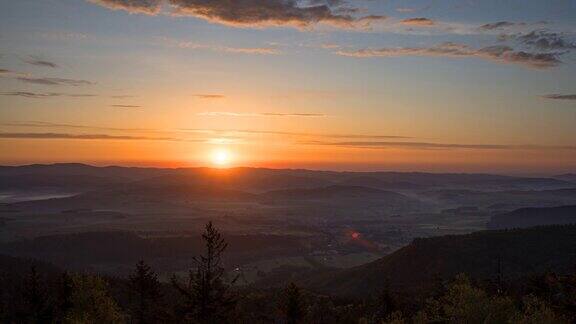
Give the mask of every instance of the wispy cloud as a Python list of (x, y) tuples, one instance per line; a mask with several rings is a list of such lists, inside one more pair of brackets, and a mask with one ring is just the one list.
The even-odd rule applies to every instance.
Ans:
[(110, 107), (125, 108), (140, 108), (143, 106), (137, 105), (132, 105), (118, 104), (114, 104), (109, 106), (112, 106)]
[(42, 67), (57, 68), (59, 67), (56, 63), (49, 61), (36, 58), (31, 58), (27, 60), (24, 61), (27, 63), (31, 65)]
[[(479, 29), (484, 30), (492, 30), (504, 28), (514, 26), (520, 23), (506, 21), (500, 21), (498, 22), (492, 23), (488, 23), (480, 26)], [(525, 24), (523, 23), (521, 23), (521, 24)]]
[(322, 0), (311, 2), (307, 5), (301, 5), (301, 1), (289, 0), (246, 0), (230, 2), (215, 0), (90, 0), (89, 1), (114, 10), (124, 10), (128, 12), (155, 15), (162, 13), (164, 9), (170, 10), (168, 14), (183, 16), (189, 16), (202, 19), (210, 22), (235, 27), (257, 27), (284, 26), (305, 29), (320, 24), (324, 24), (342, 28), (351, 28), (364, 27), (368, 24), (386, 18), (378, 15), (360, 16), (356, 15), (362, 10), (348, 5), (344, 1)]
[(390, 57), (413, 56), (436, 57), (471, 58), (477, 58), (494, 61), (499, 63), (518, 64), (534, 68), (548, 68), (556, 66), (561, 63), (559, 56), (563, 53), (557, 52), (535, 53), (520, 51), (516, 51), (512, 48), (508, 46), (491, 46), (478, 49), (473, 48), (467, 45), (456, 43), (444, 43), (430, 47), (409, 47), (387, 48), (369, 48), (354, 50), (342, 50), (335, 52), (339, 55), (362, 58), (373, 57)]
[(202, 99), (221, 99), (225, 98), (225, 95), (219, 94), (196, 94), (193, 96)]
[(56, 41), (69, 41), (80, 40), (88, 38), (88, 35), (86, 34), (76, 32), (62, 31), (46, 31), (48, 32), (43, 32), (39, 34), (39, 37), (49, 40)]
[(276, 113), (272, 112), (254, 113), (249, 113), (227, 112), (201, 112), (196, 115), (203, 116), (211, 116), (216, 117), (220, 116), (233, 117), (262, 117), (266, 116), (281, 117), (328, 117), (324, 114), (312, 113)]
[(547, 94), (549, 95), (544, 95), (540, 97), (546, 99), (561, 100), (576, 100), (576, 94)]
[(180, 141), (180, 139), (165, 137), (156, 137), (138, 136), (118, 135), (96, 134), (79, 134), (57, 133), (0, 133), (0, 138), (7, 139), (59, 139), (82, 140), (144, 140), (167, 141)]
[(431, 8), (431, 7), (429, 4), (428, 6), (420, 7), (402, 7), (396, 8), (396, 11), (402, 13), (410, 13), (427, 10)]
[(0, 77), (11, 78), (15, 78), (27, 76), (25, 74), (17, 72), (7, 69), (0, 68)]
[(95, 130), (118, 131), (139, 131), (137, 132), (146, 131), (155, 131), (154, 129), (140, 128), (125, 128), (109, 127), (95, 126), (74, 124), (56, 123), (52, 122), (38, 121), (17, 121), (13, 122), (7, 122), (0, 124), (1, 126), (16, 127), (24, 127), (41, 128), (50, 129), (48, 128), (57, 129), (63, 128), (74, 129), (90, 129)]
[(479, 150), (576, 150), (576, 146), (559, 146), (529, 145), (511, 145), (489, 144), (471, 144), (449, 143), (410, 142), (384, 142), (362, 141), (330, 142), (313, 141), (311, 142), (305, 142), (302, 144), (338, 146), (357, 148), (370, 148), (379, 149), (398, 148), (425, 149), (456, 149)]
[(125, 99), (137, 97), (133, 95), (111, 95), (110, 98), (117, 99)]
[(410, 26), (416, 26), (425, 27), (434, 26), (435, 22), (431, 19), (422, 17), (417, 17), (419, 18), (411, 18), (405, 19), (400, 22), (400, 24)]
[(17, 91), (7, 92), (0, 93), (0, 95), (7, 96), (16, 96), (28, 98), (41, 99), (56, 97), (69, 97), (73, 98), (88, 97), (94, 97), (97, 95), (91, 94), (78, 94), (60, 93), (56, 93), (52, 92), (48, 93), (37, 92)]
[(253, 134), (289, 136), (298, 137), (328, 138), (369, 139), (409, 139), (413, 137), (395, 135), (369, 134), (349, 134), (317, 133), (295, 132), (283, 131), (261, 130), (237, 129), (182, 129), (185, 131), (228, 136), (228, 135), (247, 134)]
[(54, 86), (76, 86), (93, 85), (94, 83), (90, 81), (84, 80), (80, 80), (60, 78), (40, 77), (25, 76), (21, 76), (16, 78), (23, 82), (35, 84)]
[(276, 48), (272, 47), (235, 47), (215, 45), (198, 43), (189, 41), (179, 40), (167, 37), (158, 37), (157, 39), (164, 45), (169, 47), (173, 47), (186, 49), (207, 50), (218, 52), (231, 53), (243, 54), (264, 55), (277, 55), (282, 52)]

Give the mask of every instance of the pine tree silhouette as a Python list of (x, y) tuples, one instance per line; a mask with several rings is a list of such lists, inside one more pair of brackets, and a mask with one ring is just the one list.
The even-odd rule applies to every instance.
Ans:
[(156, 323), (159, 319), (159, 305), (162, 295), (160, 289), (160, 283), (156, 273), (142, 260), (138, 262), (134, 271), (129, 277), (129, 285), (130, 291), (135, 301), (131, 310), (134, 317), (134, 322), (139, 324), (152, 323)]
[[(172, 284), (184, 299), (181, 311), (185, 321), (192, 323), (203, 323), (216, 324), (225, 323), (229, 320), (229, 315), (236, 303), (236, 299), (230, 290), (231, 285), (225, 282), (225, 272), (222, 266), (222, 255), (227, 247), (227, 244), (218, 230), (210, 222), (205, 226), (205, 230), (202, 236), (205, 246), (204, 254), (193, 258), (195, 268), (189, 270), (188, 277), (184, 284), (174, 275), (172, 278)], [(236, 279), (231, 281), (232, 285)]]
[(290, 283), (284, 290), (283, 294), (283, 298), (281, 308), (286, 318), (286, 324), (295, 324), (300, 322), (304, 316), (304, 303), (301, 291), (294, 283)]
[(384, 286), (382, 290), (378, 296), (376, 302), (376, 319), (383, 320), (389, 317), (396, 309), (395, 301), (390, 288), (390, 281), (388, 277), (385, 280)]
[(66, 315), (73, 307), (73, 298), (74, 284), (72, 278), (68, 272), (64, 272), (61, 276), (58, 284), (57, 291), (56, 312), (55, 317), (56, 315), (57, 322), (63, 322)]
[(29, 274), (25, 277), (24, 284), (23, 296), (28, 317), (30, 322), (35, 323), (44, 323), (49, 321), (48, 316), (46, 293), (42, 283), (41, 277), (37, 270), (36, 266), (33, 265), (30, 270)]

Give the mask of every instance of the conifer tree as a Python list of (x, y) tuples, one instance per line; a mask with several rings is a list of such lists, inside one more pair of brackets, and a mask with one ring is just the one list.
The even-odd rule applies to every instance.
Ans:
[(160, 289), (160, 283), (156, 274), (142, 259), (136, 266), (133, 274), (129, 276), (129, 286), (134, 302), (131, 308), (134, 322), (139, 324), (152, 323), (156, 323), (159, 319), (160, 300), (162, 296)]
[(205, 245), (205, 249), (203, 254), (193, 258), (194, 264), (194, 268), (189, 270), (188, 276), (185, 283), (181, 283), (176, 276), (172, 276), (172, 284), (183, 298), (183, 303), (180, 310), (185, 322), (196, 323), (207, 323), (211, 324), (220, 323), (226, 323), (230, 314), (234, 307), (236, 302), (235, 297), (230, 290), (231, 285), (225, 281), (225, 272), (222, 266), (222, 255), (227, 247), (227, 244), (218, 230), (217, 230), (210, 221), (206, 226), (202, 238)]
[(281, 304), (281, 309), (285, 316), (286, 322), (288, 324), (293, 324), (300, 323), (304, 316), (304, 303), (302, 294), (300, 290), (294, 283), (291, 283), (284, 289)]
[(46, 293), (42, 283), (41, 277), (37, 270), (36, 266), (32, 266), (29, 273), (24, 280), (23, 295), (25, 306), (29, 321), (33, 323), (42, 323), (48, 321), (48, 304), (46, 298)]
[(73, 305), (73, 297), (74, 285), (73, 280), (68, 272), (64, 272), (61, 276), (58, 285), (57, 290), (56, 315), (57, 322), (62, 322), (68, 312), (72, 309)]

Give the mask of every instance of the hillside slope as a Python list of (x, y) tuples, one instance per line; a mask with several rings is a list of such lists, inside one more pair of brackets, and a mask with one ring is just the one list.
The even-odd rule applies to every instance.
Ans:
[(493, 216), (487, 225), (489, 229), (523, 228), (534, 226), (562, 224), (576, 224), (576, 205), (569, 206), (563, 206), (547, 208), (523, 208), (507, 213), (500, 214)]
[(414, 240), (411, 244), (391, 254), (371, 263), (347, 270), (330, 273), (304, 280), (301, 282), (311, 289), (325, 293), (356, 296), (364, 296), (379, 292), (389, 279), (391, 289), (409, 291), (424, 290), (433, 286), (436, 279), (441, 278), (449, 279), (460, 273), (466, 273), (474, 278), (483, 279), (495, 278), (500, 262), (505, 279), (511, 279), (548, 270), (563, 273), (571, 270), (576, 262), (576, 225), (565, 225), (563, 226), (550, 226), (525, 229), (497, 231), (481, 231), (466, 235), (446, 236)]

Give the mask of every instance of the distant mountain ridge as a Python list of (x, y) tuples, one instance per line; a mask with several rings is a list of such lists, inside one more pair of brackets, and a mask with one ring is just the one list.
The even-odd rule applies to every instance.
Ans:
[(576, 205), (570, 206), (563, 206), (547, 208), (523, 208), (508, 213), (498, 214), (493, 216), (487, 226), (491, 229), (522, 228), (536, 226), (558, 224), (576, 224)]
[[(570, 188), (576, 186), (573, 182), (556, 178), (535, 178), (485, 174), (405, 172), (346, 172), (285, 169), (248, 168), (244, 167), (225, 169), (195, 168), (148, 168), (113, 166), (99, 167), (77, 163), (65, 163), (61, 164), (39, 164), (19, 166), (0, 166), (0, 177), (26, 176), (29, 186), (57, 186), (62, 184), (58, 177), (67, 177), (74, 176), (77, 182), (84, 175), (88, 184), (94, 182), (94, 178), (107, 179), (113, 184), (134, 182), (151, 183), (165, 183), (182, 181), (223, 186), (229, 189), (256, 192), (287, 189), (308, 188), (336, 185), (362, 186), (386, 190), (417, 190), (447, 188), (455, 188), (475, 190), (537, 190)], [(42, 181), (33, 181), (33, 177), (46, 178)], [(12, 182), (16, 188), (22, 184)], [(11, 189), (6, 184), (3, 189)]]

